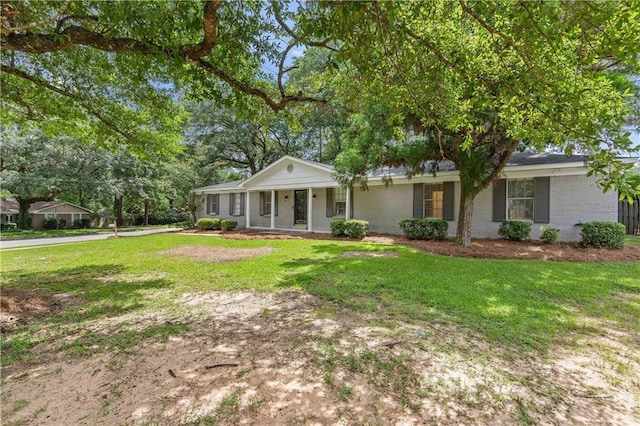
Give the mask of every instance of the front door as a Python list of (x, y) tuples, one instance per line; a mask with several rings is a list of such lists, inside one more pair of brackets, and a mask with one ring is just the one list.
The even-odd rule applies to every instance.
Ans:
[(307, 206), (308, 194), (307, 190), (294, 190), (294, 224), (307, 224)]

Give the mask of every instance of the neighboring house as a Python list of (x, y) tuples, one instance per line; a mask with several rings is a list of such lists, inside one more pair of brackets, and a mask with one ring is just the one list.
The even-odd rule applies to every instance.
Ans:
[[(285, 156), (248, 179), (195, 189), (193, 192), (202, 196), (202, 202), (197, 214), (198, 218), (207, 217), (231, 218), (237, 220), (239, 227), (317, 232), (328, 232), (331, 221), (340, 218), (368, 220), (370, 231), (379, 233), (402, 234), (397, 224), (399, 219), (411, 217), (428, 217), (443, 218), (449, 222), (449, 236), (455, 236), (460, 200), (460, 179), (452, 162), (440, 161), (435, 176), (429, 172), (409, 179), (402, 168), (393, 169), (383, 168), (371, 173), (368, 179), (368, 190), (345, 190), (332, 178), (333, 168), (327, 165)], [(580, 239), (580, 224), (593, 220), (618, 221), (618, 201), (616, 192), (603, 193), (592, 177), (587, 177), (586, 157), (547, 153), (514, 153), (502, 173), (502, 177), (475, 197), (473, 216), (472, 236), (476, 238), (497, 238), (499, 225), (507, 219), (533, 221), (532, 238), (539, 238), (541, 225), (560, 228), (560, 240), (575, 241)], [(392, 184), (385, 186), (386, 175), (392, 178)], [(624, 161), (632, 162), (638, 160), (629, 158)]]
[[(32, 221), (30, 226), (34, 229), (38, 229), (42, 228), (45, 219), (50, 218), (64, 219), (68, 228), (72, 227), (74, 222), (82, 219), (89, 218), (91, 211), (67, 202), (62, 202), (52, 201), (50, 202), (36, 202), (31, 204), (29, 211), (29, 216)], [(19, 206), (16, 200), (12, 198), (0, 201), (0, 218), (2, 223), (12, 222), (16, 222), (19, 211)]]

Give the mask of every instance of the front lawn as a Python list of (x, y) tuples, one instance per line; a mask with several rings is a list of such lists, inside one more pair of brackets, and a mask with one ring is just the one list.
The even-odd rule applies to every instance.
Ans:
[[(46, 248), (2, 251), (3, 294), (15, 297), (9, 304), (28, 297), (42, 301), (42, 315), (23, 313), (27, 320), (10, 324), (2, 340), (2, 362), (12, 374), (2, 379), (14, 390), (13, 404), (26, 398), (28, 391), (12, 378), (38, 364), (71, 357), (75, 363), (116, 364), (119, 377), (141, 358), (176, 362), (169, 353), (224, 353), (243, 369), (229, 373), (221, 399), (209, 398), (209, 407), (193, 395), (189, 411), (179, 411), (177, 398), (149, 404), (151, 410), (140, 419), (152, 422), (170, 404), (180, 423), (258, 418), (260, 423), (274, 421), (272, 410), (285, 399), (256, 386), (259, 377), (266, 381), (295, 374), (300, 389), (322, 389), (328, 398), (318, 402), (350, 413), (344, 420), (363, 423), (376, 418), (375, 410), (388, 410), (380, 419), (392, 420), (402, 414), (419, 422), (439, 422), (456, 417), (461, 424), (482, 420), (504, 422), (550, 422), (556, 409), (570, 422), (579, 412), (580, 398), (610, 395), (598, 402), (624, 405), (622, 420), (640, 419), (640, 263), (597, 264), (512, 260), (478, 260), (429, 255), (401, 246), (325, 240), (232, 240), (218, 237), (174, 234), (124, 238)], [(340, 421), (335, 409), (316, 418), (309, 390), (305, 420)], [(584, 414), (595, 422), (606, 410), (600, 404)], [(584, 361), (589, 366), (589, 378), (572, 368)], [(171, 368), (169, 379), (194, 365)], [(211, 385), (221, 386), (219, 376), (206, 376)], [(376, 398), (389, 394), (394, 403), (390, 405)], [(236, 401), (232, 413), (224, 402), (230, 398)], [(357, 399), (363, 405), (352, 413), (349, 408)], [(130, 421), (113, 414), (112, 422)], [(22, 419), (23, 407), (11, 419)], [(503, 408), (494, 412), (483, 405)], [(301, 420), (290, 416), (279, 420)], [(108, 397), (116, 403), (121, 396)]]

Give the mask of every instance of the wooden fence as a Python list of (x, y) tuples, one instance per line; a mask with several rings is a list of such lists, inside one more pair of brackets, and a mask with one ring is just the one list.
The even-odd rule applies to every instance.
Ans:
[(625, 200), (623, 201), (619, 201), (618, 210), (618, 221), (625, 225), (627, 235), (640, 235), (640, 197), (635, 197), (633, 204)]

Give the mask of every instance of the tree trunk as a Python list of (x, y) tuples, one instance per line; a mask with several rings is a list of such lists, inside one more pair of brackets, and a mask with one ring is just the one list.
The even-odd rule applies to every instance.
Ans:
[(115, 198), (114, 207), (116, 218), (116, 222), (117, 226), (123, 226), (124, 221), (123, 220), (123, 214), (122, 210), (123, 206), (123, 197), (121, 196), (116, 196)]
[(30, 199), (23, 199), (16, 197), (16, 201), (18, 202), (19, 206), (19, 212), (17, 218), (16, 224), (18, 228), (23, 230), (27, 230), (31, 228), (31, 219), (29, 216), (29, 208), (33, 201)]
[(461, 182), (461, 194), (458, 219), (455, 244), (461, 246), (470, 247), (471, 243), (471, 233), (473, 209), (473, 205), (475, 196), (468, 193), (464, 188), (463, 182)]
[(143, 224), (144, 226), (148, 226), (149, 224), (149, 203), (146, 199), (144, 202), (144, 217)]

